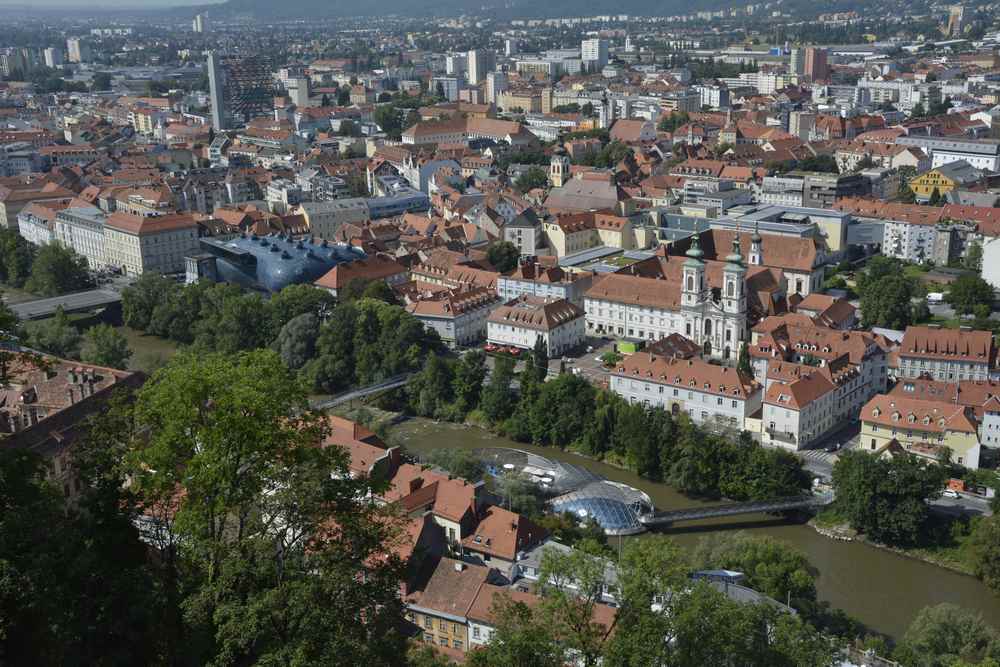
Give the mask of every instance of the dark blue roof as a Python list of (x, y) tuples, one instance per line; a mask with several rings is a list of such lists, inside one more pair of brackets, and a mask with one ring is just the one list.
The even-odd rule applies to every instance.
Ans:
[(339, 264), (364, 258), (365, 254), (359, 249), (342, 244), (335, 244), (313, 239), (297, 239), (276, 234), (262, 236), (242, 234), (230, 240), (202, 239), (203, 248), (217, 257), (217, 272), (220, 280), (239, 284), (247, 287), (276, 292), (291, 284), (312, 283)]

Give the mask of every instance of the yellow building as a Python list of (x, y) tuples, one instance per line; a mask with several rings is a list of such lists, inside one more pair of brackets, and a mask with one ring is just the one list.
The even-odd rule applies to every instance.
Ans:
[(860, 446), (864, 451), (879, 454), (893, 451), (893, 440), (905, 451), (923, 458), (939, 461), (949, 454), (952, 461), (969, 468), (979, 468), (980, 446), (974, 414), (970, 408), (945, 401), (924, 400), (894, 395), (876, 395), (861, 410), (861, 429)]
[(489, 572), (488, 568), (449, 558), (441, 558), (430, 578), (422, 589), (415, 591), (406, 597), (407, 619), (420, 630), (420, 638), (426, 643), (465, 652), (469, 648), (468, 614), (480, 589), (485, 583)]
[(955, 189), (978, 182), (981, 178), (981, 174), (964, 160), (957, 160), (929, 170), (911, 179), (909, 185), (918, 200), (926, 201), (932, 197), (935, 189), (941, 197)]

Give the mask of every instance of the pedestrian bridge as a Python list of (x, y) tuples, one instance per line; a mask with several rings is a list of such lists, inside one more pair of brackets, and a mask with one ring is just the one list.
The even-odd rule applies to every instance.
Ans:
[(368, 386), (354, 390), (320, 401), (314, 403), (312, 407), (319, 410), (324, 410), (357, 400), (361, 400), (369, 396), (404, 386), (414, 377), (413, 374), (402, 374)]
[(667, 526), (677, 522), (731, 516), (754, 513), (767, 513), (798, 509), (807, 509), (825, 506), (831, 503), (834, 498), (832, 494), (825, 494), (780, 498), (767, 501), (758, 501), (735, 503), (668, 511), (661, 511), (640, 515), (639, 520), (645, 527)]

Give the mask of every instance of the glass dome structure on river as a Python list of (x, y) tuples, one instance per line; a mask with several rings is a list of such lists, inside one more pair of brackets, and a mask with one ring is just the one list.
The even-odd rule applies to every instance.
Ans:
[(588, 484), (581, 488), (564, 494), (552, 500), (550, 504), (553, 511), (560, 513), (570, 513), (582, 520), (593, 519), (601, 526), (607, 535), (629, 535), (644, 532), (645, 528), (638, 518), (642, 515), (652, 512), (654, 508), (651, 498), (644, 492), (624, 484), (607, 480), (600, 480)]
[(639, 533), (645, 530), (639, 519), (640, 515), (654, 511), (653, 503), (648, 495), (628, 485), (610, 481), (598, 474), (579, 466), (551, 460), (527, 451), (505, 448), (486, 448), (475, 450), (475, 455), (484, 463), (487, 473), (496, 477), (509, 473), (522, 475), (552, 494), (561, 494), (552, 499), (549, 504), (551, 510), (558, 513), (570, 512), (581, 521), (594, 519), (608, 535), (626, 535)]

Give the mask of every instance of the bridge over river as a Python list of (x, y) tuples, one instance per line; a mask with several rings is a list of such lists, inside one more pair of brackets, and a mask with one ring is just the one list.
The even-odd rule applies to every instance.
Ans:
[(824, 494), (781, 498), (767, 501), (744, 502), (667, 511), (660, 511), (640, 515), (639, 520), (645, 527), (667, 526), (678, 522), (755, 513), (765, 513), (799, 509), (806, 509), (820, 507), (830, 504), (834, 498), (833, 494)]

